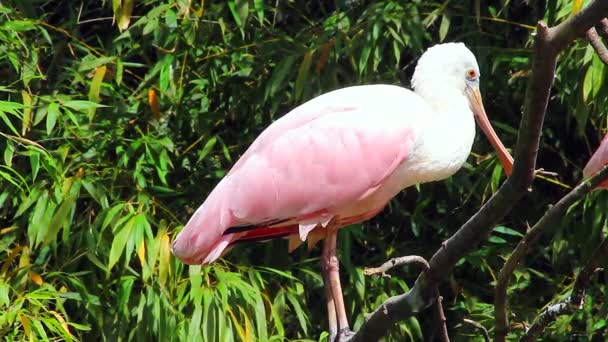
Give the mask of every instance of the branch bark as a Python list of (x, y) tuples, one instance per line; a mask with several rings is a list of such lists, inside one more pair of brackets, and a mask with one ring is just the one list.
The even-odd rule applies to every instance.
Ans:
[(421, 273), (411, 290), (404, 294), (389, 298), (381, 305), (348, 341), (376, 341), (387, 333), (392, 325), (397, 321), (402, 320), (424, 310), (433, 304), (435, 296), (434, 289), (438, 281), (442, 280), (453, 266), (486, 238), (493, 228), (505, 215), (509, 213), (517, 201), (525, 195), (533, 180), (541, 132), (555, 70), (557, 54), (576, 38), (581, 36), (602, 19), (608, 15), (608, 1), (601, 0), (593, 2), (575, 15), (553, 28), (548, 28), (546, 24), (538, 22), (531, 79), (527, 88), (523, 115), (520, 125), (515, 154), (513, 173), (483, 207), (468, 220), (455, 234), (442, 244), (441, 248), (430, 258), (430, 271)]
[(601, 22), (597, 25), (598, 29), (598, 33), (606, 40), (608, 40), (608, 19), (605, 18), (600, 21)]
[(547, 325), (554, 321), (559, 315), (570, 314), (583, 307), (585, 291), (595, 271), (608, 257), (608, 238), (605, 238), (600, 245), (594, 252), (589, 261), (579, 273), (575, 281), (571, 295), (567, 300), (550, 306), (541, 314), (537, 318), (533, 324), (519, 341), (527, 342), (536, 341), (538, 337)]
[(495, 292), (495, 318), (496, 322), (495, 337), (495, 341), (504, 341), (508, 332), (508, 323), (506, 306), (507, 296), (507, 290), (510, 279), (517, 266), (531, 247), (537, 242), (540, 237), (557, 223), (571, 206), (587, 194), (603, 181), (608, 178), (608, 165), (599, 172), (581, 183), (555, 204), (548, 209), (544, 215), (525, 235), (518, 244), (503, 266), (498, 277)]
[[(380, 266), (375, 268), (364, 268), (364, 275), (373, 275), (380, 274), (382, 277), (391, 278), (386, 272), (394, 267), (406, 264), (415, 264), (419, 266), (423, 269), (423, 272), (428, 272), (430, 269), (429, 263), (421, 256), (411, 255), (413, 256), (405, 256), (391, 259)], [(446, 323), (446, 319), (442, 305), (442, 298), (438, 290), (437, 283), (434, 287), (435, 295), (435, 300), (434, 300), (437, 317), (439, 321), (439, 340), (443, 342), (449, 342), (449, 338)], [(384, 314), (389, 315), (388, 307), (382, 306), (375, 311), (382, 309)]]
[(587, 39), (590, 43), (596, 52), (598, 56), (604, 64), (608, 64), (608, 50), (604, 44), (601, 40), (595, 28), (591, 28), (586, 34)]

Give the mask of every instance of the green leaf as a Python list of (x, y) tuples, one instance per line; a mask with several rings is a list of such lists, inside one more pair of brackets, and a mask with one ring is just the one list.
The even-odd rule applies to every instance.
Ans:
[(276, 92), (283, 87), (284, 82), (287, 77), (292, 71), (292, 67), (295, 61), (295, 56), (289, 55), (284, 58), (275, 68), (274, 72), (268, 84), (265, 98), (267, 99), (275, 95)]
[[(100, 103), (100, 93), (103, 80), (106, 73), (106, 66), (104, 65), (97, 68), (93, 77), (89, 90), (88, 96), (90, 101), (94, 103)], [(96, 111), (96, 107), (93, 107), (88, 110), (89, 121), (92, 121), (95, 115)]]
[(108, 263), (108, 270), (109, 272), (121, 257), (132, 232), (133, 227), (135, 222), (135, 216), (133, 216), (121, 227), (115, 235), (113, 240), (111, 246)]
[(0, 28), (7, 31), (18, 31), (16, 32), (32, 30), (36, 28), (36, 27), (33, 21), (29, 20), (13, 20), (7, 22), (3, 24)]
[(504, 234), (513, 236), (522, 237), (523, 237), (523, 234), (511, 228), (510, 228), (503, 226), (496, 226), (493, 230), (493, 231)]
[(302, 95), (302, 92), (305, 86), (306, 81), (307, 81), (310, 69), (312, 58), (312, 50), (308, 50), (304, 55), (304, 57), (299, 69), (295, 85), (295, 99), (300, 99)]
[(439, 42), (443, 42), (447, 36), (447, 34), (449, 30), (450, 25), (450, 21), (449, 17), (445, 14), (443, 14), (442, 17), (439, 29)]
[(88, 110), (94, 108), (96, 108), (107, 107), (105, 106), (94, 102), (82, 100), (70, 100), (72, 101), (67, 101), (63, 103), (63, 106), (67, 107), (74, 110), (81, 111)]
[(503, 244), (508, 242), (503, 238), (496, 236), (493, 235), (489, 237), (488, 241), (494, 243), (499, 244)]
[(60, 114), (59, 105), (55, 102), (53, 102), (49, 104), (47, 113), (46, 126), (47, 135), (49, 135), (50, 136), (56, 124), (58, 118)]

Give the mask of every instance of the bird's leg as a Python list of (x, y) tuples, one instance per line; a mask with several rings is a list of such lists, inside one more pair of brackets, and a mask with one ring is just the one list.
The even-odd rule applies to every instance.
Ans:
[[(330, 285), (329, 279), (329, 275), (325, 266), (325, 258), (321, 257), (321, 267), (323, 279), (328, 315), (329, 342), (330, 341), (334, 342), (337, 335), (338, 329), (336, 313), (336, 309)], [(323, 250), (323, 256), (325, 251), (325, 244)]]
[[(326, 290), (326, 294), (331, 291), (331, 297), (335, 306), (333, 312), (337, 317), (337, 333), (341, 335), (350, 333), (349, 324), (348, 324), (339, 276), (339, 262), (336, 255), (336, 247), (338, 228), (334, 220), (325, 228), (327, 229), (326, 236), (323, 247), (322, 265)], [(330, 323), (331, 325), (332, 311), (329, 307), (330, 300), (328, 300), (328, 309), (330, 317)], [(330, 329), (330, 341), (334, 341), (334, 338), (331, 333), (331, 327)]]

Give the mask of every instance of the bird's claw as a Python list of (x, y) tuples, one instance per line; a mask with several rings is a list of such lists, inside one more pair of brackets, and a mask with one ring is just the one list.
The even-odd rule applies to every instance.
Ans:
[(354, 331), (350, 330), (350, 328), (344, 328), (339, 331), (337, 336), (336, 339), (337, 342), (344, 341), (348, 341), (355, 333)]

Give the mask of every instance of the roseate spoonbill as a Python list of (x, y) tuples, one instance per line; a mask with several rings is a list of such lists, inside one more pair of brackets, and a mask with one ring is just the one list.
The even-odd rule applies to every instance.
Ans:
[(498, 153), (498, 158), (509, 175), (513, 160), (496, 135), (486, 115), (479, 89), (480, 72), (475, 56), (461, 43), (446, 43), (429, 48), (421, 57), (415, 69), (412, 81), (414, 91), (391, 85), (356, 86), (332, 91), (302, 104), (269, 126), (253, 143), (197, 210), (172, 244), (173, 254), (188, 264), (210, 264), (237, 242), (262, 240), (279, 237), (288, 237), (290, 250), (308, 238), (309, 244), (325, 238), (321, 260), (328, 310), (330, 335), (334, 338), (337, 332), (348, 332), (349, 327), (344, 307), (335, 252), (338, 228), (369, 219), (382, 210), (390, 199), (403, 189), (416, 184), (445, 179), (460, 169), (470, 153), (475, 134), (475, 118)]
[[(591, 176), (602, 169), (604, 166), (608, 165), (608, 133), (603, 139), (599, 147), (593, 155), (586, 165), (583, 170), (583, 176), (586, 178)], [(596, 187), (599, 188), (604, 188), (608, 189), (608, 180), (605, 180)]]

